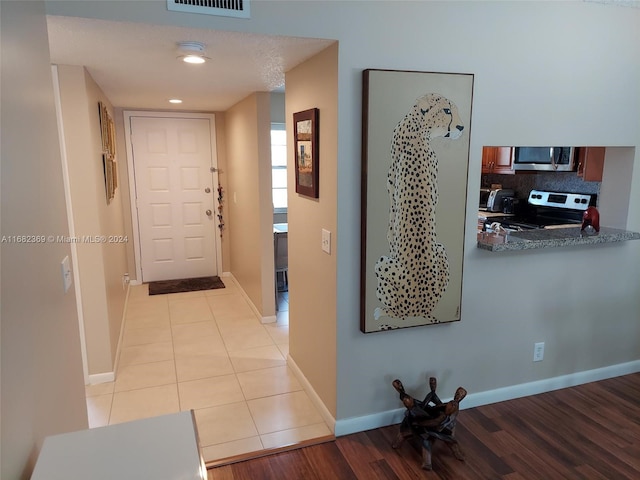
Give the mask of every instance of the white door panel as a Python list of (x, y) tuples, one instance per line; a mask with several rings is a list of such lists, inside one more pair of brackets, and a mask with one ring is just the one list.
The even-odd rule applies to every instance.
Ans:
[(140, 246), (140, 261), (142, 269), (142, 280), (146, 282), (159, 280), (200, 277), (218, 274), (214, 212), (216, 212), (212, 168), (216, 166), (212, 146), (210, 118), (166, 118), (142, 116), (130, 116), (131, 132)]

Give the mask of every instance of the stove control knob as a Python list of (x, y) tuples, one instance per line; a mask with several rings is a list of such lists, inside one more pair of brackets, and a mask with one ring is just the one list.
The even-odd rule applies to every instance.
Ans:
[(573, 201), (576, 203), (580, 203), (582, 201), (578, 198), (577, 198)]
[(587, 202), (587, 200), (586, 199), (582, 199), (581, 202), (582, 204), (586, 204)]

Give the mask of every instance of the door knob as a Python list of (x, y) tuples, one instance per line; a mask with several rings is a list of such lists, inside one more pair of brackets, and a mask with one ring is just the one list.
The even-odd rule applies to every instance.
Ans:
[(205, 212), (207, 216), (211, 216), (212, 214), (212, 210), (208, 209), (209, 210), (205, 210), (207, 211)]
[(211, 191), (212, 190), (208, 187), (205, 188), (205, 193), (210, 193)]

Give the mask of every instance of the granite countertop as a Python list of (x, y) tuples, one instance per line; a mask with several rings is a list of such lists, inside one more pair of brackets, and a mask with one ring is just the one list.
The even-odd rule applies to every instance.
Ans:
[(596, 235), (587, 235), (582, 232), (580, 226), (563, 228), (527, 230), (519, 232), (503, 233), (497, 233), (477, 232), (477, 248), (494, 252), (559, 247), (608, 243), (640, 239), (640, 233), (618, 229), (602, 227)]

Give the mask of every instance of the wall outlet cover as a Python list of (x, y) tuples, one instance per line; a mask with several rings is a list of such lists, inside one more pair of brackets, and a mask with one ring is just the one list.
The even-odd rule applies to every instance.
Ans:
[(545, 345), (544, 342), (534, 343), (534, 350), (533, 361), (535, 362), (542, 361), (544, 357), (544, 349)]
[(331, 232), (325, 229), (322, 229), (322, 238), (321, 242), (322, 250), (330, 255), (331, 251)]
[(71, 269), (70, 264), (69, 256), (65, 256), (61, 263), (61, 269), (63, 280), (64, 292), (66, 293), (70, 288), (72, 284), (73, 278)]

